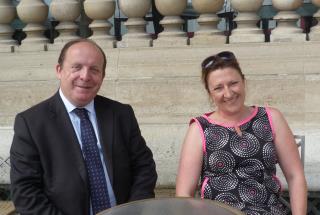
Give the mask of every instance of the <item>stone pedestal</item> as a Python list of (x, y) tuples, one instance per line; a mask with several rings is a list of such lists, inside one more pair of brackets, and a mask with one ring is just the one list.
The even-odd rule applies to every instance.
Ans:
[(295, 11), (297, 9), (302, 5), (303, 1), (301, 0), (272, 0), (273, 6), (279, 11), (277, 15), (273, 18), (277, 21), (277, 26), (272, 32), (270, 38), (271, 42), (298, 42), (305, 41), (306, 39), (306, 35), (304, 34), (302, 29), (298, 27), (296, 23), (300, 17)]
[(22, 41), (22, 45), (17, 50), (44, 50), (45, 45), (49, 40), (43, 35), (45, 28), (43, 24), (47, 18), (48, 12), (48, 6), (41, 0), (21, 0), (19, 4), (16, 9), (17, 9), (17, 13), (19, 17), (23, 22), (27, 24), (23, 29), (26, 34), (26, 38)]
[(117, 46), (122, 48), (127, 47), (150, 47), (152, 43), (151, 37), (146, 31), (146, 26), (147, 22), (143, 18), (147, 13), (150, 9), (151, 5), (151, 0), (134, 0), (136, 1), (128, 0), (119, 0), (119, 4), (120, 8), (124, 14), (129, 18), (124, 24), (127, 29), (127, 33), (122, 36), (122, 41), (117, 41)]
[(190, 45), (195, 46), (199, 46), (213, 44), (222, 44), (226, 42), (226, 38), (221, 31), (217, 29), (217, 25), (220, 20), (216, 14), (222, 7), (224, 2), (223, 0), (194, 0), (192, 3), (193, 7), (200, 15), (197, 21), (199, 25), (199, 29), (194, 33), (194, 37), (190, 39)]
[(186, 46), (188, 41), (187, 34), (182, 29), (182, 25), (184, 24), (184, 20), (180, 18), (180, 16), (186, 8), (187, 4), (187, 0), (155, 0), (155, 4), (158, 10), (164, 17), (160, 22), (164, 29), (163, 32), (159, 33), (157, 39), (152, 41), (152, 46), (157, 47), (168, 47)]
[(257, 12), (260, 8), (262, 6), (263, 0), (232, 0), (231, 3), (232, 7), (237, 11), (238, 11), (238, 15), (234, 20), (237, 24), (237, 28), (232, 31), (232, 34), (229, 39), (230, 43), (253, 42), (263, 42), (265, 41), (265, 37), (261, 28), (260, 30), (256, 25), (260, 18), (257, 14)]
[(114, 0), (86, 0), (84, 3), (84, 9), (87, 16), (93, 20), (89, 26), (91, 29), (93, 33), (90, 38), (91, 39), (95, 41), (96, 43), (102, 47), (109, 48), (113, 48), (115, 45), (115, 40), (114, 36), (110, 35), (110, 29), (112, 28), (112, 24), (108, 21), (109, 17), (110, 19), (114, 13), (115, 9), (115, 4)]
[[(318, 23), (317, 25), (311, 28), (311, 32), (309, 34), (309, 40), (312, 41), (320, 41), (320, 10), (319, 10), (312, 16), (315, 17), (317, 19)], [(312, 0), (312, 3), (317, 6), (320, 7), (320, 0)]]
[(50, 12), (55, 19), (60, 22), (56, 27), (55, 29), (59, 32), (59, 36), (55, 39), (54, 43), (63, 43), (63, 44), (69, 41), (80, 37), (76, 35), (76, 31), (78, 28), (74, 21), (79, 17), (80, 13), (80, 3), (76, 0), (53, 0), (50, 5)]
[(11, 50), (11, 46), (15, 45), (16, 41), (12, 39), (12, 36), (14, 31), (10, 24), (16, 16), (16, 12), (15, 7), (11, 4), (10, 0), (0, 0), (0, 52), (5, 50), (7, 51)]

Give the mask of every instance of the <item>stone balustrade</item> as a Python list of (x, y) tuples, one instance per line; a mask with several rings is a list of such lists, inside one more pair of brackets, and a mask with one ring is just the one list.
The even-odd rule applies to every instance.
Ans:
[[(83, 1), (71, 0), (52, 0), (48, 5), (42, 0), (21, 0), (17, 6), (13, 6), (10, 0), (0, 0), (0, 52), (12, 52), (16, 50), (33, 50), (37, 49), (44, 50), (52, 49), (69, 40), (78, 37), (79, 27), (83, 17), (90, 20), (91, 38), (106, 47), (156, 47), (205, 46), (213, 44), (234, 43), (250, 43), (265, 42), (265, 35), (258, 23), (261, 19), (258, 13), (264, 5), (271, 4), (277, 13), (273, 18), (277, 24), (271, 32), (270, 42), (278, 42), (307, 41), (306, 33), (296, 24), (301, 17), (297, 12), (298, 8), (303, 6), (303, 0), (227, 0), (155, 0), (154, 3), (157, 10), (163, 17), (160, 23), (163, 27), (163, 31), (156, 35), (146, 29), (147, 24), (152, 25), (152, 15), (149, 19), (150, 24), (144, 18), (148, 14), (152, 14), (151, 5), (151, 0), (139, 0), (135, 1), (125, 0), (118, 0), (118, 8), (115, 0), (87, 0)], [(119, 15), (118, 9), (128, 18), (121, 27), (126, 29), (121, 41), (117, 41), (114, 33), (110, 33), (113, 26), (113, 17)], [(187, 7), (192, 7), (194, 12), (198, 17), (195, 22), (196, 27), (192, 38), (183, 28), (188, 20), (182, 18)], [(22, 41), (12, 39), (14, 31), (11, 24), (13, 20), (22, 22), (25, 26), (22, 30), (26, 36)], [(60, 22), (55, 28), (58, 35), (50, 42), (44, 34), (44, 30), (53, 30), (49, 22), (53, 20)], [(320, 40), (319, 24), (311, 28), (309, 40), (316, 41)], [(227, 3), (231, 4), (231, 12), (235, 12), (236, 16), (233, 21), (226, 18), (229, 12), (226, 8)], [(318, 0), (312, 0), (312, 2), (304, 4), (312, 4), (317, 8), (320, 4)], [(225, 25), (235, 22), (237, 27), (233, 28)], [(314, 14), (315, 20), (320, 18), (319, 12)], [(226, 31), (231, 28), (232, 30), (230, 37)], [(224, 14), (225, 18), (220, 18)], [(22, 45), (17, 45), (18, 41)]]

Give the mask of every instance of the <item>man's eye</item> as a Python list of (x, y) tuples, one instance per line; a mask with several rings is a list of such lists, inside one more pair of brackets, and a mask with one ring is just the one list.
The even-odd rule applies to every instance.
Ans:
[(100, 70), (97, 68), (91, 68), (90, 70), (91, 72), (97, 74), (95, 73), (100, 73)]
[(79, 65), (74, 65), (73, 64), (72, 69), (78, 70), (81, 69), (81, 66)]

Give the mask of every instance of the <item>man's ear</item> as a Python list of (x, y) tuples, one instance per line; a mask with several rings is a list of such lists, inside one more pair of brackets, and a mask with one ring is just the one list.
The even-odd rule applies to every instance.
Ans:
[(59, 80), (61, 79), (62, 67), (60, 64), (57, 64), (56, 67), (56, 75)]

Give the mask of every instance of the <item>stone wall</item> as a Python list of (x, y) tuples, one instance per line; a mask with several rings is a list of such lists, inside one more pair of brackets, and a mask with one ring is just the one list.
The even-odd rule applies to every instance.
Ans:
[[(320, 151), (320, 108), (320, 42), (290, 42), (288, 43), (256, 43), (224, 44), (198, 47), (186, 46), (171, 48), (166, 47), (132, 48), (105, 48), (108, 58), (106, 78), (101, 90), (101, 94), (125, 103), (129, 103), (133, 106), (143, 134), (154, 154), (159, 176), (158, 187), (174, 187), (181, 145), (191, 117), (204, 113), (213, 109), (200, 80), (200, 63), (205, 57), (223, 50), (229, 50), (234, 52), (238, 58), (247, 80), (247, 104), (262, 105), (268, 104), (281, 110), (284, 114), (295, 134), (306, 135), (306, 161), (305, 168), (310, 190), (320, 190), (320, 186), (316, 179), (320, 177), (320, 159), (318, 155)], [(55, 66), (59, 52), (49, 48), (49, 51), (17, 51), (13, 53), (5, 52), (0, 53), (0, 183), (9, 183), (7, 159), (11, 142), (13, 121), (16, 114), (50, 96), (56, 92), (59, 84), (55, 76)]]

